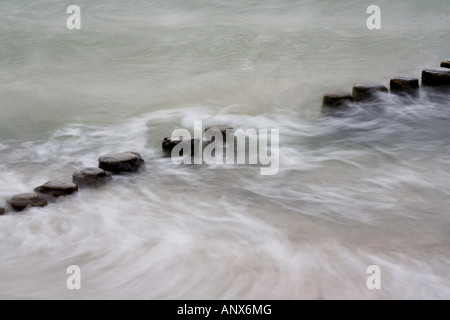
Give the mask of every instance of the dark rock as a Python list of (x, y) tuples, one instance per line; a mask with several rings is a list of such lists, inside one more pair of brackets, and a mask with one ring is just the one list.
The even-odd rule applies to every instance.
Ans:
[(219, 131), (222, 135), (225, 142), (227, 138), (227, 130), (229, 133), (230, 138), (234, 137), (234, 128), (233, 128), (229, 126), (220, 125), (216, 126), (213, 126), (205, 128), (205, 134), (206, 132), (214, 135), (215, 131)]
[(376, 99), (379, 93), (387, 93), (389, 92), (388, 88), (383, 85), (379, 84), (365, 83), (361, 83), (363, 84), (356, 84), (353, 88), (353, 96), (354, 100), (358, 102), (371, 100)]
[(112, 176), (104, 170), (99, 168), (87, 168), (79, 172), (75, 172), (73, 175), (73, 182), (80, 188), (87, 188), (98, 187), (103, 185), (111, 181), (112, 181)]
[(5, 214), (6, 211), (5, 208), (1, 207), (0, 208), (0, 216)]
[(330, 109), (344, 109), (348, 107), (348, 103), (352, 102), (353, 98), (352, 94), (345, 92), (335, 91), (333, 91), (326, 94), (323, 99), (322, 110), (327, 113)]
[(191, 155), (194, 156), (194, 153), (195, 147), (199, 145), (200, 141), (201, 140), (193, 138), (189, 139), (178, 139), (164, 138), (163, 142), (162, 143), (162, 148), (165, 153), (169, 156), (170, 156), (173, 149), (180, 144), (184, 144), (184, 146), (180, 146), (180, 148), (183, 147), (188, 148), (190, 145), (191, 151)]
[(139, 153), (131, 152), (123, 152), (125, 153), (111, 154), (105, 155), (99, 158), (99, 168), (113, 173), (130, 172), (135, 172), (144, 167), (145, 166), (145, 162)]
[(436, 69), (427, 69), (423, 70), (422, 75), (422, 84), (425, 86), (450, 86), (450, 70), (445, 68), (438, 68)]
[(32, 193), (26, 194), (20, 194), (13, 197), (12, 199), (8, 200), (8, 204), (16, 211), (19, 212), (29, 207), (42, 207), (47, 206), (48, 202), (46, 198), (37, 194)]
[(72, 183), (68, 183), (60, 181), (50, 181), (39, 187), (37, 187), (34, 191), (38, 193), (49, 195), (55, 197), (59, 197), (63, 196), (70, 195), (78, 191), (78, 187), (76, 184)]
[(165, 151), (170, 152), (183, 140), (173, 140), (169, 138), (165, 137), (162, 143), (162, 149)]
[(399, 76), (392, 78), (390, 81), (390, 89), (392, 93), (403, 94), (414, 94), (418, 92), (419, 86), (419, 80), (418, 78), (403, 76)]
[(443, 68), (450, 68), (450, 60), (446, 60), (442, 62), (440, 66)]

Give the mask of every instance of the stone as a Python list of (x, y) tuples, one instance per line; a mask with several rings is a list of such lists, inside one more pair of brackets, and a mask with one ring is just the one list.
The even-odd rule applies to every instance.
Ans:
[(189, 139), (173, 139), (165, 137), (162, 143), (162, 148), (164, 152), (168, 155), (170, 155), (172, 151), (177, 145), (181, 144), (181, 143), (186, 145), (186, 147), (190, 145), (191, 147), (191, 155), (194, 156), (194, 154), (195, 146), (199, 144), (201, 140), (193, 138)]
[(108, 154), (103, 156), (99, 158), (99, 168), (109, 172), (116, 173), (120, 173), (125, 172), (129, 173), (132, 172), (136, 172), (141, 169), (145, 166), (145, 162), (139, 153), (132, 152), (125, 152), (121, 153), (113, 154)]
[(376, 99), (378, 94), (381, 93), (387, 93), (389, 92), (388, 88), (383, 85), (379, 84), (366, 83), (362, 83), (360, 84), (356, 84), (353, 88), (353, 97), (355, 101), (359, 102), (371, 100)]
[(48, 203), (47, 199), (44, 197), (34, 193), (27, 193), (23, 194), (20, 194), (13, 197), (12, 199), (8, 200), (8, 204), (16, 211), (19, 212), (24, 210), (29, 207), (43, 207), (47, 205)]
[(325, 112), (331, 109), (345, 109), (348, 105), (348, 103), (352, 102), (353, 98), (352, 94), (345, 92), (337, 91), (333, 91), (328, 93), (324, 96), (323, 101), (322, 107), (324, 112)]
[(439, 68), (435, 69), (427, 69), (423, 70), (422, 75), (422, 84), (425, 86), (430, 86), (434, 87), (439, 86), (450, 86), (450, 69), (442, 68)]
[(78, 191), (78, 187), (76, 184), (59, 181), (49, 181), (43, 185), (36, 188), (34, 191), (41, 194), (49, 195), (56, 198), (58, 197), (70, 195)]
[(227, 131), (227, 130), (231, 132), (232, 130), (234, 133), (234, 128), (229, 126), (220, 125), (216, 126), (206, 127), (204, 131), (206, 132), (212, 130), (217, 130), (221, 132), (224, 137), (226, 137)]
[(112, 180), (112, 176), (104, 170), (99, 168), (87, 168), (73, 174), (73, 182), (80, 188), (92, 188), (99, 187), (106, 184)]
[[(218, 126), (213, 126), (205, 128), (204, 132), (206, 133), (207, 131), (209, 134), (213, 134), (216, 132), (214, 131), (218, 131), (222, 134), (223, 140), (223, 141), (227, 141), (227, 131), (229, 132), (229, 136), (230, 138), (234, 138), (234, 128), (229, 126), (221, 125), (216, 125)], [(211, 140), (208, 136), (207, 140), (211, 141), (212, 139)]]
[(403, 94), (414, 94), (418, 92), (419, 86), (419, 79), (417, 78), (405, 76), (399, 76), (392, 78), (390, 81), (390, 89), (392, 93)]
[(171, 152), (175, 147), (176, 146), (180, 143), (181, 143), (181, 140), (172, 140), (171, 138), (165, 137), (162, 143), (162, 148), (164, 151)]
[(450, 68), (450, 60), (446, 60), (442, 62), (440, 66), (443, 68)]
[(2, 207), (0, 207), (0, 216), (5, 214), (6, 213), (6, 209)]

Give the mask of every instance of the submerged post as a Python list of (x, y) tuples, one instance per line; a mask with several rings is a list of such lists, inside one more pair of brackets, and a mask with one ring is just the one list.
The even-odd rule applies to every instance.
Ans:
[(388, 88), (381, 84), (369, 83), (359, 83), (361, 84), (356, 84), (353, 88), (353, 97), (356, 102), (360, 102), (364, 101), (373, 100), (377, 98), (379, 93), (387, 93), (389, 92)]
[(327, 112), (333, 110), (342, 110), (347, 108), (349, 103), (353, 101), (353, 97), (351, 93), (344, 92), (340, 91), (331, 91), (324, 96), (322, 106), (322, 111), (326, 113)]
[(444, 60), (446, 61), (442, 61), (441, 66), (443, 68), (450, 68), (450, 60)]
[(450, 69), (442, 68), (438, 68), (436, 69), (426, 69), (422, 71), (422, 84), (425, 86), (435, 87), (450, 86)]
[(417, 93), (418, 93), (419, 87), (419, 79), (417, 78), (405, 76), (399, 76), (392, 78), (390, 81), (390, 89), (391, 93), (402, 94), (413, 95)]

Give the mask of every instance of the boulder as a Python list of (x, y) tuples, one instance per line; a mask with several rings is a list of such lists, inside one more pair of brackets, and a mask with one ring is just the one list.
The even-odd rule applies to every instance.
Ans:
[(376, 99), (379, 93), (387, 93), (389, 92), (388, 88), (383, 85), (379, 84), (367, 83), (362, 83), (360, 84), (356, 84), (353, 88), (353, 97), (355, 101), (359, 102), (371, 100)]
[(450, 60), (446, 60), (442, 62), (440, 66), (443, 68), (450, 68)]
[(2, 207), (0, 207), (0, 216), (5, 214), (6, 213), (6, 209)]
[(405, 76), (399, 76), (392, 78), (390, 81), (390, 89), (392, 93), (403, 94), (414, 94), (418, 92), (419, 88), (419, 79), (417, 78)]
[(58, 197), (70, 195), (78, 191), (78, 187), (76, 184), (72, 183), (68, 183), (60, 181), (49, 181), (43, 185), (38, 187), (34, 190), (35, 192), (56, 197)]
[(47, 205), (48, 203), (47, 199), (44, 197), (34, 193), (27, 193), (25, 194), (20, 194), (13, 197), (12, 199), (8, 200), (8, 204), (16, 211), (19, 212), (29, 207), (43, 207)]
[(323, 99), (322, 109), (325, 113), (331, 109), (343, 109), (347, 108), (348, 104), (349, 103), (353, 101), (353, 97), (352, 94), (345, 92), (337, 91), (333, 91), (326, 94)]
[(98, 187), (103, 185), (111, 181), (112, 181), (112, 176), (104, 170), (99, 168), (87, 168), (73, 174), (73, 182), (80, 188), (87, 188)]
[(145, 162), (139, 153), (131, 152), (124, 152), (122, 153), (112, 154), (108, 154), (103, 156), (99, 158), (99, 168), (109, 172), (115, 173), (130, 172), (135, 172), (141, 169), (145, 166)]
[(430, 86), (434, 87), (439, 86), (450, 86), (450, 69), (442, 68), (439, 68), (435, 69), (427, 69), (423, 70), (422, 75), (422, 84), (425, 86)]

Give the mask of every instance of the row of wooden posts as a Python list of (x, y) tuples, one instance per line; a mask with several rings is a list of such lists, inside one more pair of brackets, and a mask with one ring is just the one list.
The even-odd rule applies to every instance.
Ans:
[[(385, 86), (381, 84), (371, 83), (363, 83), (354, 85), (352, 93), (339, 91), (333, 91), (326, 94), (323, 99), (323, 111), (327, 113), (338, 110), (344, 110), (353, 102), (360, 102), (369, 101), (377, 98), (381, 94), (389, 92), (389, 89)], [(441, 63), (441, 68), (429, 69), (424, 69), (422, 72), (422, 87), (431, 87), (445, 90), (449, 90), (450, 86), (450, 60), (446, 60)], [(419, 78), (407, 76), (398, 76), (390, 79), (390, 92), (394, 94), (415, 96), (419, 91), (420, 87)]]
[[(145, 167), (145, 162), (139, 153), (133, 152), (124, 152), (115, 154), (108, 154), (99, 158), (99, 167), (86, 168), (80, 171), (74, 172), (72, 178), (72, 182), (68, 182), (63, 180), (56, 180), (50, 181), (36, 188), (30, 193), (24, 193), (16, 195), (7, 201), (8, 206), (15, 212), (20, 212), (31, 207), (43, 207), (47, 206), (49, 202), (55, 202), (59, 197), (71, 195), (78, 192), (79, 188), (85, 189), (90, 188), (96, 188), (111, 182), (113, 179), (112, 175), (119, 174), (133, 173), (137, 172)], [(0, 206), (0, 215), (6, 214), (7, 210)]]
[[(10, 208), (18, 213), (29, 207), (43, 207), (57, 198), (75, 193), (80, 188), (87, 188), (98, 187), (112, 181), (112, 174), (137, 172), (145, 166), (145, 162), (139, 154), (134, 152), (125, 152), (106, 155), (99, 158), (99, 168), (87, 168), (73, 174), (72, 182), (56, 181), (50, 181), (45, 184), (34, 189), (33, 193), (18, 194), (7, 201)], [(373, 100), (383, 93), (389, 93), (389, 89), (381, 84), (363, 83), (354, 85), (352, 93), (336, 91), (327, 93), (323, 99), (323, 111), (327, 112), (346, 109), (351, 102), (361, 102)], [(422, 70), (422, 86), (450, 90), (450, 60), (441, 62), (441, 68)], [(418, 77), (399, 76), (390, 79), (390, 93), (413, 96), (417, 94), (420, 86)], [(184, 141), (172, 140), (166, 137), (161, 146), (166, 153), (171, 151), (175, 146)], [(210, 128), (220, 131), (225, 137), (227, 129), (233, 129), (227, 126), (217, 126)], [(0, 215), (5, 214), (7, 210), (0, 206)], [(189, 145), (195, 142), (189, 140)]]

